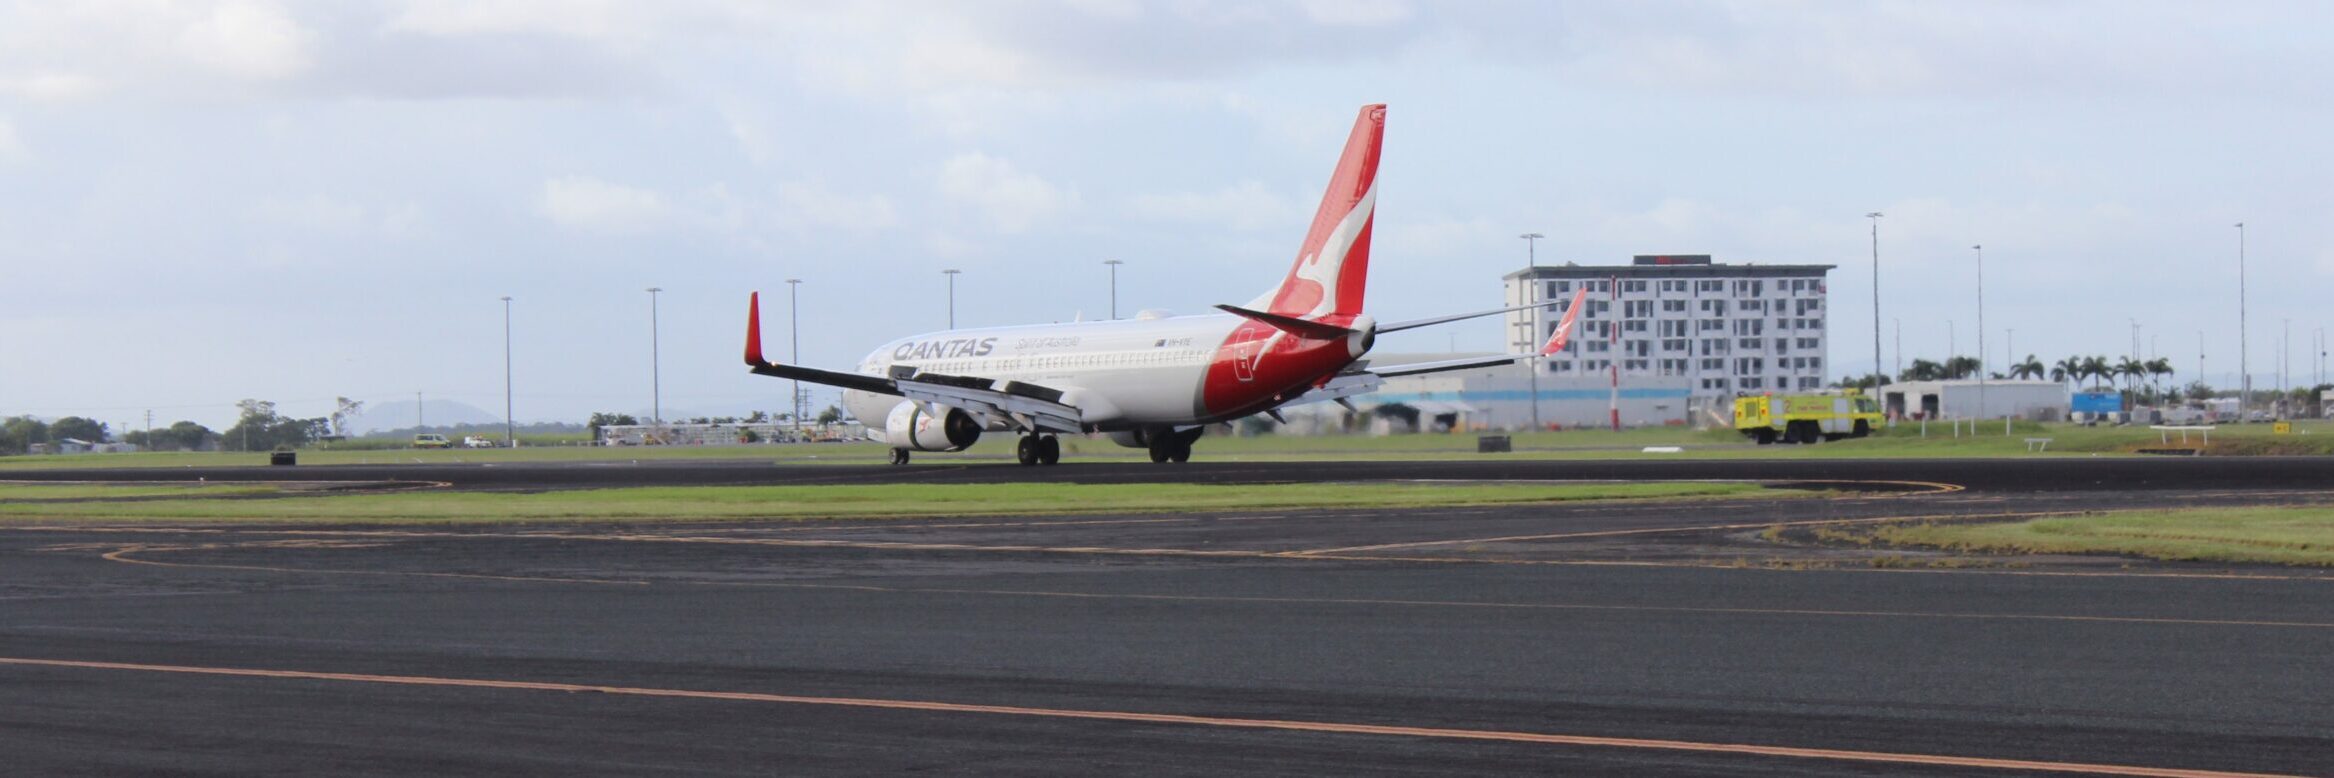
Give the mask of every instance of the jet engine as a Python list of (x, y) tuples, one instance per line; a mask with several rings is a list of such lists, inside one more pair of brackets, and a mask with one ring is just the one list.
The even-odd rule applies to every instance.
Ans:
[(979, 421), (963, 410), (945, 405), (927, 405), (913, 401), (904, 401), (895, 406), (887, 416), (883, 432), (885, 442), (895, 447), (923, 451), (957, 451), (967, 448), (978, 440), (983, 428)]

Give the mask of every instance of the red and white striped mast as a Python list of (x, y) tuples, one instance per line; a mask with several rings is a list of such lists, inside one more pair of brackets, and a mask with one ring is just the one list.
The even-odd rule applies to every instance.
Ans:
[(1618, 344), (1621, 325), (1623, 308), (1619, 299), (1620, 291), (1617, 276), (1610, 278), (1610, 297), (1613, 305), (1614, 315), (1608, 321), (1608, 340), (1616, 358), (1609, 361), (1611, 386), (1609, 402), (1609, 410), (1612, 429), (1617, 432), (1621, 430), (1621, 419), (1618, 407), (1618, 384), (1620, 365)]

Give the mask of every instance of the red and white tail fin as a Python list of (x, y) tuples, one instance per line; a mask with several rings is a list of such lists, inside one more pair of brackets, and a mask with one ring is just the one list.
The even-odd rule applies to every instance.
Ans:
[(1577, 292), (1544, 348), (1539, 352), (1541, 356), (1552, 355), (1565, 348), (1584, 306), (1588, 286), (1584, 283)]
[(1358, 316), (1363, 308), (1376, 189), (1375, 182), (1383, 134), (1386, 105), (1363, 106), (1296, 260), (1281, 286), (1246, 307), (1273, 314), (1310, 319), (1331, 315)]

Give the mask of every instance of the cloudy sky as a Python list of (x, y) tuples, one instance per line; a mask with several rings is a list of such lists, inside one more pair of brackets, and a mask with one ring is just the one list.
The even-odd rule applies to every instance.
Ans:
[[(227, 423), (237, 398), (275, 399), (294, 415), (323, 415), (337, 394), (388, 404), (424, 393), (500, 411), (502, 295), (514, 296), (518, 419), (646, 409), (650, 393), (648, 286), (660, 286), (665, 406), (705, 414), (785, 406), (778, 382), (746, 376), (737, 361), (747, 291), (774, 292), (769, 336), (785, 342), (784, 279), (801, 278), (802, 361), (846, 367), (883, 339), (945, 325), (945, 268), (959, 268), (959, 324), (1029, 323), (1108, 314), (1106, 259), (1122, 259), (1120, 306), (1189, 312), (1253, 297), (1286, 269), (1357, 105), (1390, 103), (1370, 309), (1387, 319), (1496, 306), (1500, 275), (1526, 262), (1520, 232), (1542, 231), (1541, 262), (1611, 263), (1637, 253), (1714, 253), (1720, 261), (1833, 264), (1832, 365), (1867, 370), (1871, 360), (1869, 211), (1881, 211), (1884, 326), (1910, 356), (1943, 357), (1951, 320), (1964, 353), (1977, 338), (1973, 243), (1985, 249), (1988, 342), (2042, 355), (2127, 352), (2135, 318), (2143, 345), (2193, 372), (2201, 333), (2208, 376), (2224, 384), (2237, 365), (2236, 221), (2248, 222), (2252, 369), (2269, 381), (2283, 319), (2292, 318), (2294, 371), (2308, 377), (2311, 333), (2334, 318), (2334, 143), (2334, 10), (2322, 3), (1407, 2), (1396, 0), (781, 3), (464, 0), (362, 3), (0, 2), (0, 412)], [(1388, 337), (1382, 350), (1497, 349), (1496, 322)]]

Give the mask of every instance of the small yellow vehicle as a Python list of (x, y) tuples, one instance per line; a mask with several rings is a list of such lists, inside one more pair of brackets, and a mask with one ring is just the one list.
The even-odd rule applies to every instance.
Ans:
[(413, 448), (435, 448), (440, 449), (451, 448), (454, 444), (445, 435), (434, 433), (414, 434), (412, 444)]
[(1735, 429), (1761, 446), (1778, 442), (1802, 444), (1866, 436), (1884, 420), (1875, 400), (1851, 389), (1836, 392), (1746, 396), (1736, 398), (1733, 415)]

